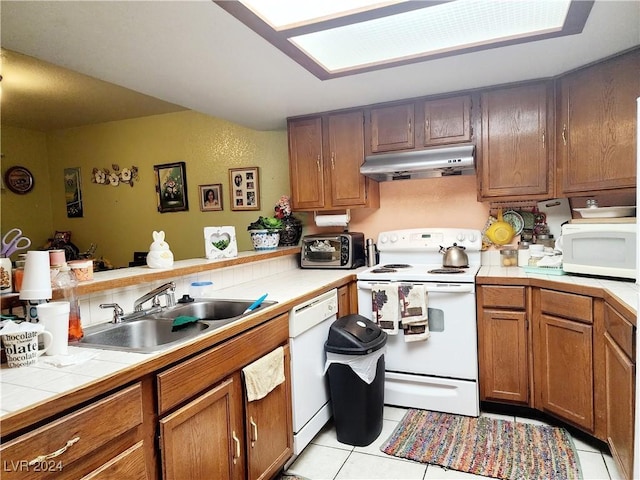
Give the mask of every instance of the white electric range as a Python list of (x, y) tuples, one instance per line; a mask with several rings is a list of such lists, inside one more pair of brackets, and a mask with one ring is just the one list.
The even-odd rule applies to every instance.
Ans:
[[(380, 232), (377, 243), (380, 256), (379, 264), (357, 274), (359, 314), (372, 320), (372, 285), (391, 282), (423, 284), (427, 293), (430, 338), (424, 341), (405, 342), (402, 330), (396, 335), (389, 335), (385, 357), (385, 404), (473, 416), (479, 416), (479, 407), (475, 276), (479, 269), (482, 239), (480, 230), (456, 228), (429, 228), (423, 228)], [(455, 244), (464, 248), (469, 260), (468, 268), (443, 268), (441, 247), (447, 248)]]

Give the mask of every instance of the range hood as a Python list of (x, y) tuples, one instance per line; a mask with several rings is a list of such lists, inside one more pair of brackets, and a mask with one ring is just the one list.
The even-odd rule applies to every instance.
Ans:
[(385, 154), (367, 156), (364, 163), (360, 168), (360, 173), (377, 181), (384, 181), (406, 179), (427, 178), (457, 175), (471, 175), (475, 173), (474, 144), (467, 143), (441, 147), (437, 147), (416, 151), (397, 152)]

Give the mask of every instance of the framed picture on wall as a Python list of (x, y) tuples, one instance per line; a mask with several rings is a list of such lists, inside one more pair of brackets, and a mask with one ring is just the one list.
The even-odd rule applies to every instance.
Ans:
[(229, 177), (231, 204), (231, 210), (260, 210), (259, 180), (258, 167), (247, 168), (229, 169)]
[(74, 167), (72, 168), (65, 168), (64, 171), (65, 198), (67, 214), (68, 218), (83, 218), (83, 207), (81, 181), (80, 171), (80, 167)]
[(188, 211), (188, 200), (185, 162), (178, 162), (167, 164), (155, 165), (154, 168), (156, 179), (156, 189), (158, 204), (158, 211), (161, 213), (181, 211)]
[(200, 211), (219, 211), (223, 210), (222, 195), (222, 184), (211, 184), (209, 185), (199, 185)]

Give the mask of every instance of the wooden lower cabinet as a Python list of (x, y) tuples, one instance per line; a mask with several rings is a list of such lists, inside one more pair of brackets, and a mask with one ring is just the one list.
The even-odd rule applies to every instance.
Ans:
[(589, 325), (543, 314), (539, 320), (539, 342), (536, 349), (538, 361), (537, 372), (540, 381), (537, 385), (540, 401), (540, 409), (554, 414), (589, 431), (594, 431), (593, 374), (592, 337), (593, 328)]
[[(288, 315), (284, 314), (239, 336), (168, 369), (157, 376), (158, 390), (158, 408), (160, 415), (160, 455), (164, 480), (203, 479), (230, 480), (252, 480), (272, 478), (292, 455), (293, 434), (288, 337)], [(285, 381), (259, 400), (247, 402), (241, 369), (280, 346), (283, 346)]]
[[(293, 453), (291, 394), (290, 376), (286, 372), (285, 381), (267, 394), (264, 398), (250, 402), (245, 399), (246, 442), (248, 479), (253, 480), (260, 480), (272, 478)], [(290, 358), (289, 347), (284, 347), (285, 355), (285, 371), (290, 372)]]
[(632, 324), (626, 320), (614, 308), (607, 304), (605, 308), (605, 363), (606, 433), (608, 445), (624, 479), (630, 480), (633, 475), (635, 389), (635, 330)]
[(535, 289), (533, 303), (536, 308), (534, 323), (534, 380), (536, 387), (536, 408), (554, 415), (592, 433), (595, 429), (594, 394), (594, 354), (593, 299), (588, 296), (542, 289)]
[(528, 325), (526, 308), (526, 288), (521, 286), (481, 286), (478, 290), (478, 316), (480, 367), (480, 394), (482, 400), (493, 401), (505, 401), (511, 403), (529, 405)]
[(160, 443), (163, 479), (168, 480), (211, 478), (223, 480), (240, 480), (244, 478), (244, 431), (242, 419), (242, 394), (240, 374), (236, 373), (175, 412), (160, 420)]
[(143, 480), (153, 478), (148, 470), (145, 455), (147, 446), (142, 432), (143, 416), (143, 396), (141, 383), (136, 383), (78, 410), (2, 444), (0, 451), (2, 459), (2, 479), (57, 479), (99, 479), (116, 478), (124, 480)]

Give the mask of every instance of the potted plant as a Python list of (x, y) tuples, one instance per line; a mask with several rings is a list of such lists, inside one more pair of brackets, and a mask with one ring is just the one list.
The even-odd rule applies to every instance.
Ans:
[(280, 237), (280, 231), (283, 225), (281, 220), (275, 217), (266, 217), (260, 216), (257, 220), (249, 225), (247, 229), (250, 233), (253, 244), (255, 250), (270, 250), (274, 249), (278, 246)]
[(282, 220), (283, 225), (280, 234), (279, 246), (296, 246), (298, 243), (302, 235), (302, 222), (293, 216), (289, 197), (285, 195), (282, 195), (274, 207), (275, 217)]

